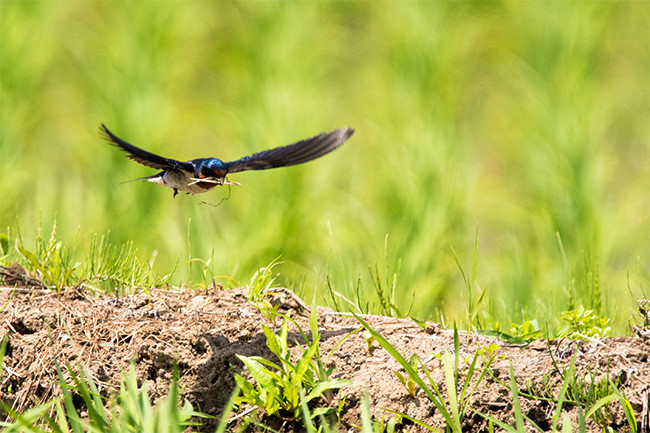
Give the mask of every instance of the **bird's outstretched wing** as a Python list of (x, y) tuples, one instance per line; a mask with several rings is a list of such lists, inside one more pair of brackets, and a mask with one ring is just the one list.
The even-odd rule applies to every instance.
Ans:
[(156, 169), (164, 169), (175, 168), (184, 170), (190, 172), (194, 172), (194, 167), (189, 163), (163, 157), (149, 152), (132, 145), (115, 136), (103, 123), (100, 128), (100, 131), (107, 141), (116, 146), (129, 153), (128, 157), (141, 164)]
[(330, 132), (322, 133), (314, 137), (307, 139), (285, 146), (259, 152), (249, 156), (244, 157), (238, 160), (226, 163), (228, 173), (240, 172), (248, 170), (259, 170), (300, 164), (315, 159), (328, 153), (334, 150), (340, 146), (353, 134), (354, 130), (349, 127), (341, 129), (337, 129)]

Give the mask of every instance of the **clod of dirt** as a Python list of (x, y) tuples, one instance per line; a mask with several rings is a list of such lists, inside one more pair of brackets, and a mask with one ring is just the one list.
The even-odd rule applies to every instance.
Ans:
[[(235, 384), (233, 373), (242, 373), (243, 366), (236, 355), (272, 357), (260, 325), (270, 323), (247, 301), (245, 289), (196, 291), (190, 290), (175, 291), (155, 289), (119, 298), (93, 297), (78, 290), (68, 290), (58, 294), (39, 289), (21, 290), (0, 287), (0, 334), (8, 337), (9, 344), (0, 381), (0, 399), (19, 412), (52, 399), (57, 391), (55, 364), (84, 365), (95, 379), (101, 393), (108, 396), (119, 386), (120, 375), (133, 361), (140, 383), (145, 383), (150, 397), (155, 401), (168, 391), (175, 363), (178, 366), (183, 397), (210, 414), (218, 417)], [(516, 347), (473, 333), (460, 333), (460, 359), (470, 359), (478, 349), (496, 342), (501, 348), (488, 376), (471, 398), (463, 429), (475, 432), (487, 431), (487, 422), (472, 410), (488, 413), (506, 422), (513, 420), (511, 392), (504, 384), (508, 385), (511, 363), (520, 392), (530, 389), (557, 391), (564, 380), (554, 367), (553, 362), (565, 369), (575, 353), (577, 377), (583, 377), (588, 370), (619, 380), (640, 421), (647, 410), (647, 389), (650, 382), (649, 347), (643, 338), (615, 338), (583, 343), (560, 340), (530, 348)], [(334, 376), (350, 379), (353, 383), (339, 391), (347, 400), (341, 414), (344, 427), (359, 425), (360, 399), (367, 390), (372, 412), (378, 418), (390, 418), (383, 408), (399, 411), (435, 427), (444, 429), (441, 416), (420, 390), (413, 397), (399, 382), (394, 372), (405, 373), (396, 361), (376, 343), (370, 348), (359, 329), (359, 323), (352, 317), (319, 307), (318, 312), (321, 341), (320, 352), (325, 360), (333, 350), (328, 366), (334, 367)], [(446, 350), (453, 351), (453, 331), (430, 324), (424, 330), (411, 320), (364, 315), (364, 319), (408, 359), (415, 353), (423, 360), (437, 386), (445, 393), (444, 369), (437, 356)], [(309, 329), (306, 306), (287, 289), (274, 289), (280, 308), (292, 314), (305, 332)], [(521, 398), (523, 412), (541, 426), (550, 426), (554, 404)], [(625, 431), (625, 417), (619, 405), (612, 403), (609, 423), (617, 431)], [(25, 285), (29, 276), (3, 268), (12, 276), (5, 283), (18, 279)], [(576, 422), (577, 408), (566, 403), (563, 410)], [(294, 327), (289, 338), (302, 344), (300, 335)], [(601, 427), (590, 420), (587, 431), (602, 431)], [(300, 345), (294, 344), (291, 350), (296, 357), (301, 353)], [(214, 431), (214, 424), (206, 424), (201, 431)], [(409, 431), (423, 431), (416, 424), (408, 425)], [(467, 374), (467, 365), (461, 361), (461, 374)]]

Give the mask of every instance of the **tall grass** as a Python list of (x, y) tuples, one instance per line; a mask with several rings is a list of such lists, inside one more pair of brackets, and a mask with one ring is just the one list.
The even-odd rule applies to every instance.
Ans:
[[(463, 265), (471, 263), (477, 224), (479, 229), (478, 285), (486, 287), (487, 311), (496, 320), (555, 317), (572, 302), (614, 318), (614, 329), (621, 333), (635, 300), (626, 291), (628, 272), (634, 288), (646, 284), (650, 257), (649, 188), (650, 53), (647, 3), (521, 2), (492, 2), (87, 2), (0, 2), (0, 186), (0, 228), (19, 226), (24, 240), (36, 239), (39, 214), (47, 228), (58, 214), (58, 234), (64, 239), (91, 239), (94, 233), (109, 233), (115, 245), (131, 241), (146, 255), (158, 250), (157, 265), (162, 275), (191, 257), (208, 263), (210, 275), (228, 275), (241, 280), (279, 256), (283, 262), (279, 282), (293, 287), (298, 280), (305, 291), (323, 290), (327, 276), (339, 292), (352, 291), (360, 274), (367, 293), (373, 293), (371, 268), (387, 259), (389, 269), (400, 269), (397, 306), (405, 311), (415, 296), (413, 313), (421, 317), (460, 317), (465, 310), (464, 283), (455, 261), (452, 245)], [(101, 141), (96, 130), (102, 121), (132, 143), (180, 160), (210, 155), (230, 159), (349, 124), (357, 131), (348, 144), (327, 157), (304, 166), (231, 176), (244, 185), (194, 198), (149, 184), (120, 182), (152, 173)], [(177, 280), (198, 280), (207, 272), (197, 266), (180, 266)]]

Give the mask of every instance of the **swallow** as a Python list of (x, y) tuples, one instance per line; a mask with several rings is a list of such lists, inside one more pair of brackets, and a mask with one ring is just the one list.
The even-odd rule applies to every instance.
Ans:
[(229, 174), (250, 170), (260, 170), (301, 164), (320, 157), (338, 148), (349, 139), (355, 130), (349, 127), (322, 133), (313, 137), (292, 144), (263, 151), (232, 161), (223, 161), (217, 158), (200, 158), (187, 161), (180, 161), (163, 157), (134, 146), (121, 139), (111, 132), (103, 123), (99, 129), (106, 141), (128, 153), (127, 157), (141, 164), (161, 171), (153, 175), (140, 178), (135, 180), (145, 180), (174, 189), (174, 198), (181, 191), (188, 193), (203, 193), (209, 191), (219, 185), (241, 185), (237, 182), (230, 181), (225, 177)]

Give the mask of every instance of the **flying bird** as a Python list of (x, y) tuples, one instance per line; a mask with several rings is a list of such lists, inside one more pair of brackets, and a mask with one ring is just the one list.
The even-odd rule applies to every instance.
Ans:
[(127, 157), (141, 164), (161, 171), (153, 175), (140, 178), (135, 180), (145, 180), (174, 189), (174, 198), (179, 190), (188, 193), (204, 193), (220, 185), (241, 185), (226, 179), (227, 174), (251, 170), (260, 170), (295, 165), (307, 162), (320, 157), (338, 148), (354, 133), (354, 129), (347, 127), (323, 133), (307, 139), (285, 146), (263, 151), (232, 161), (225, 162), (217, 158), (200, 158), (187, 161), (180, 161), (159, 156), (132, 145), (121, 139), (111, 132), (103, 123), (100, 130), (109, 143), (120, 148), (128, 153)]

